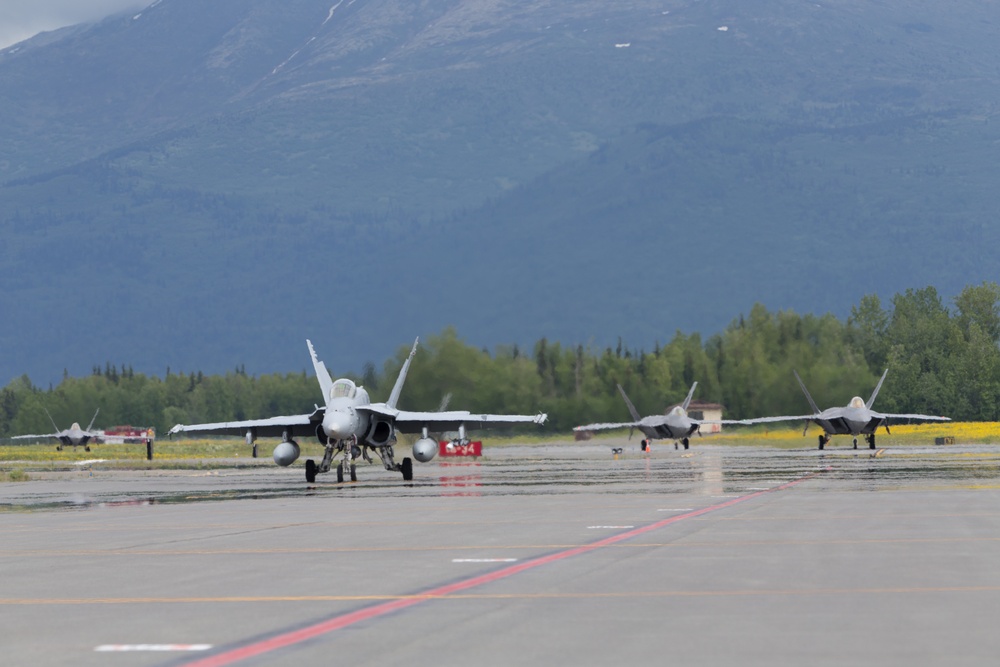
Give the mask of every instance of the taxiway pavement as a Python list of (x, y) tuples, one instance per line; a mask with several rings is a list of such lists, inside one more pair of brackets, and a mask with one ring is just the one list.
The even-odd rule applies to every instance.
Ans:
[(867, 450), (794, 450), (696, 445), (688, 453), (661, 446), (647, 456), (631, 443), (616, 461), (603, 443), (571, 446), (512, 446), (489, 449), (481, 461), (436, 461), (416, 467), (412, 484), (375, 466), (358, 467), (359, 483), (338, 485), (329, 475), (310, 488), (297, 468), (136, 471), (87, 470), (34, 476), (34, 481), (0, 485), (0, 663), (13, 665), (322, 664), (433, 666), (534, 664), (837, 665), (993, 665), (1000, 648), (1000, 448), (978, 446), (888, 447), (877, 459)]

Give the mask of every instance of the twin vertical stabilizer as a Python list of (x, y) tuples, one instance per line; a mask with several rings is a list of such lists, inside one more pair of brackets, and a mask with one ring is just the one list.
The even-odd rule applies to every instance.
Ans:
[(328, 405), (331, 397), (333, 381), (324, 363), (318, 359), (311, 341), (307, 339), (307, 345), (312, 361), (318, 382), (319, 382), (324, 401), (324, 405)]
[(386, 405), (394, 410), (397, 405), (410, 364), (416, 352), (419, 340), (419, 338), (416, 338), (410, 353), (404, 362), (391, 393)]

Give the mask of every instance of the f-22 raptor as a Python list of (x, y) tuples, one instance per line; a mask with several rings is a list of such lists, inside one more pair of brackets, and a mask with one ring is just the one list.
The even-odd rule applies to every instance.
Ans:
[(15, 436), (10, 440), (52, 438), (59, 440), (59, 445), (55, 448), (60, 451), (66, 446), (83, 446), (86, 451), (91, 451), (88, 443), (90, 439), (104, 434), (100, 432), (92, 432), (92, 428), (100, 409), (98, 408), (86, 430), (82, 429), (78, 423), (74, 422), (69, 429), (60, 430), (46, 408), (45, 411), (56, 432), (48, 434), (34, 434)]
[(793, 370), (794, 375), (814, 412), (810, 415), (767, 417), (744, 420), (745, 424), (806, 420), (806, 424), (803, 433), (805, 435), (810, 422), (818, 424), (825, 432), (818, 437), (818, 448), (822, 451), (833, 435), (852, 435), (854, 449), (858, 448), (858, 436), (862, 435), (871, 449), (876, 449), (876, 430), (882, 425), (889, 434), (888, 419), (913, 419), (935, 421), (951, 421), (948, 417), (917, 414), (899, 414), (874, 412), (871, 408), (887, 374), (886, 369), (867, 402), (858, 396), (853, 397), (846, 407), (833, 407), (820, 411), (797, 372)]
[(634, 421), (621, 423), (598, 423), (575, 427), (573, 431), (590, 431), (630, 427), (630, 436), (637, 427), (646, 437), (641, 444), (641, 450), (646, 451), (650, 448), (652, 439), (673, 439), (677, 450), (679, 442), (685, 449), (689, 449), (689, 436), (700, 432), (701, 423), (724, 424), (739, 424), (743, 421), (725, 420), (699, 421), (688, 416), (687, 411), (698, 383), (694, 381), (683, 403), (674, 407), (666, 414), (641, 417), (619, 383), (617, 387), (623, 398)]
[(389, 398), (385, 403), (372, 403), (366, 390), (346, 377), (333, 381), (323, 362), (319, 360), (310, 341), (306, 341), (325, 403), (308, 414), (232, 422), (174, 426), (169, 433), (228, 433), (245, 434), (247, 443), (255, 448), (258, 436), (281, 436), (281, 442), (274, 448), (273, 459), (280, 466), (289, 466), (300, 456), (300, 447), (294, 438), (316, 436), (324, 448), (324, 456), (318, 465), (313, 459), (306, 460), (305, 473), (307, 483), (314, 483), (317, 474), (329, 472), (336, 457), (343, 456), (337, 467), (337, 482), (343, 482), (345, 475), (356, 481), (356, 461), (361, 458), (370, 463), (370, 449), (380, 458), (386, 470), (401, 473), (404, 480), (413, 480), (412, 460), (407, 456), (398, 464), (394, 458), (397, 433), (418, 433), (422, 435), (412, 446), (413, 459), (428, 463), (438, 452), (438, 442), (428, 436), (430, 432), (457, 431), (459, 444), (467, 444), (466, 429), (528, 423), (543, 424), (547, 415), (499, 415), (472, 413), (465, 411), (416, 412), (396, 408), (410, 364), (418, 346), (417, 338), (401, 369)]

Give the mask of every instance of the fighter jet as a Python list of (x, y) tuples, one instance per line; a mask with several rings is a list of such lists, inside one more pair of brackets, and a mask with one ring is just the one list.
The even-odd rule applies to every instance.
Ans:
[(404, 480), (413, 480), (412, 460), (407, 456), (398, 464), (393, 457), (397, 433), (420, 433), (421, 437), (412, 446), (413, 457), (422, 462), (430, 462), (438, 452), (438, 442), (428, 436), (431, 431), (457, 431), (459, 444), (467, 444), (466, 429), (527, 423), (543, 424), (548, 415), (499, 415), (472, 413), (465, 411), (413, 412), (398, 409), (397, 405), (409, 367), (417, 348), (418, 338), (403, 364), (387, 403), (372, 403), (366, 390), (349, 379), (332, 379), (323, 362), (319, 360), (311, 342), (306, 341), (325, 403), (309, 414), (276, 417), (246, 421), (174, 426), (169, 433), (243, 433), (256, 454), (256, 441), (259, 436), (281, 436), (281, 441), (273, 450), (273, 459), (278, 466), (289, 466), (300, 456), (300, 448), (294, 437), (315, 436), (325, 448), (323, 458), (318, 464), (312, 459), (306, 460), (305, 473), (307, 483), (314, 483), (317, 474), (329, 472), (336, 457), (343, 456), (337, 467), (337, 482), (343, 482), (346, 473), (355, 482), (357, 458), (372, 462), (369, 452), (373, 449), (387, 471), (401, 472)]
[(874, 412), (871, 408), (887, 374), (886, 369), (867, 402), (858, 396), (853, 397), (846, 407), (834, 407), (820, 411), (797, 372), (792, 370), (814, 413), (810, 415), (767, 417), (744, 420), (745, 424), (767, 423), (772, 422), (806, 420), (804, 436), (811, 421), (823, 428), (824, 433), (818, 436), (818, 448), (822, 451), (833, 435), (852, 435), (854, 449), (858, 448), (858, 436), (863, 435), (871, 450), (876, 448), (876, 430), (882, 425), (889, 434), (888, 419), (915, 419), (933, 421), (951, 421), (948, 417), (917, 414), (896, 414)]
[(674, 407), (665, 415), (654, 415), (640, 418), (639, 414), (619, 383), (617, 387), (635, 421), (622, 423), (599, 423), (575, 427), (573, 431), (590, 431), (630, 427), (630, 439), (634, 429), (638, 428), (646, 437), (641, 443), (641, 449), (645, 451), (650, 448), (652, 439), (673, 439), (675, 444), (675, 449), (679, 449), (679, 443), (687, 450), (690, 444), (689, 437), (700, 430), (701, 423), (738, 424), (742, 421), (724, 420), (703, 421), (692, 419), (686, 414), (698, 383), (694, 382), (682, 404)]
[(45, 411), (56, 432), (48, 434), (34, 434), (15, 436), (9, 439), (13, 440), (39, 438), (54, 438), (58, 439), (60, 443), (56, 449), (61, 452), (64, 446), (84, 446), (85, 451), (91, 451), (88, 442), (92, 438), (102, 435), (102, 433), (91, 431), (100, 408), (98, 408), (86, 430), (80, 427), (79, 423), (74, 422), (69, 429), (64, 430), (60, 430), (46, 408)]

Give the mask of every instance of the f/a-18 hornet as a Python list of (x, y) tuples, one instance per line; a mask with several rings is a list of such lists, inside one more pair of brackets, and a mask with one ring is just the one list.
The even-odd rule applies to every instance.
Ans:
[(820, 411), (797, 372), (792, 370), (814, 413), (810, 415), (768, 417), (744, 420), (746, 424), (806, 420), (803, 436), (805, 435), (810, 422), (818, 424), (825, 432), (818, 437), (818, 448), (822, 451), (833, 435), (852, 435), (854, 449), (858, 448), (858, 436), (862, 434), (871, 449), (876, 449), (876, 430), (882, 425), (889, 434), (888, 419), (910, 419), (936, 421), (951, 421), (948, 417), (917, 414), (899, 414), (874, 412), (871, 408), (887, 374), (886, 369), (867, 402), (858, 396), (853, 397), (846, 407), (833, 407)]
[(689, 449), (689, 436), (699, 432), (702, 423), (721, 424), (742, 424), (737, 420), (697, 420), (688, 416), (687, 411), (698, 383), (694, 382), (682, 404), (675, 406), (667, 414), (641, 417), (619, 383), (617, 387), (623, 398), (634, 421), (622, 423), (599, 423), (575, 427), (573, 431), (592, 431), (630, 427), (630, 439), (634, 429), (638, 429), (647, 437), (641, 441), (641, 450), (646, 451), (651, 445), (652, 439), (667, 439), (674, 440), (676, 450), (679, 442), (685, 449)]
[(92, 432), (92, 428), (100, 408), (98, 408), (86, 430), (82, 429), (78, 423), (74, 422), (69, 429), (60, 430), (46, 409), (45, 411), (56, 432), (48, 434), (34, 434), (15, 436), (10, 440), (49, 438), (58, 439), (60, 444), (55, 448), (60, 451), (66, 446), (83, 446), (86, 451), (90, 451), (89, 440), (104, 434), (100, 432)]
[(395, 463), (394, 450), (397, 433), (420, 433), (421, 437), (412, 446), (413, 457), (422, 462), (430, 462), (438, 452), (438, 443), (428, 435), (432, 431), (457, 431), (459, 444), (467, 444), (466, 429), (529, 423), (542, 424), (547, 418), (546, 414), (530, 415), (499, 415), (472, 413), (467, 411), (415, 412), (396, 408), (409, 366), (417, 350), (418, 339), (403, 364), (387, 403), (371, 403), (367, 391), (349, 379), (332, 379), (323, 362), (319, 360), (311, 342), (306, 340), (325, 403), (309, 414), (276, 417), (246, 421), (174, 426), (169, 433), (228, 433), (245, 434), (247, 444), (255, 448), (258, 436), (270, 437), (281, 436), (281, 442), (274, 448), (273, 459), (280, 466), (289, 466), (300, 456), (300, 448), (294, 437), (316, 436), (325, 449), (323, 458), (318, 465), (313, 459), (306, 460), (305, 473), (307, 482), (314, 482), (317, 474), (329, 472), (336, 457), (343, 456), (337, 467), (337, 481), (342, 482), (346, 473), (352, 481), (356, 481), (356, 461), (359, 457), (371, 463), (369, 451), (374, 450), (387, 471), (401, 472), (404, 480), (412, 480), (412, 460), (406, 456), (401, 463)]

